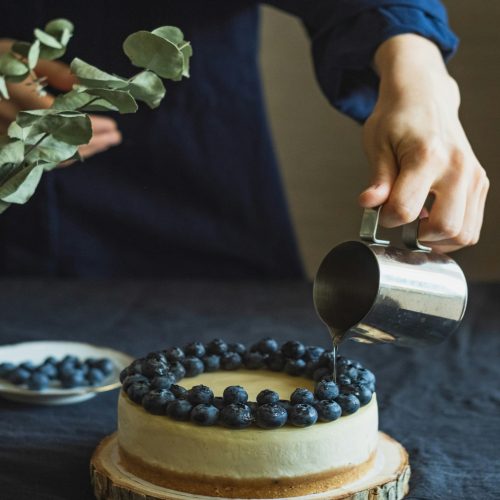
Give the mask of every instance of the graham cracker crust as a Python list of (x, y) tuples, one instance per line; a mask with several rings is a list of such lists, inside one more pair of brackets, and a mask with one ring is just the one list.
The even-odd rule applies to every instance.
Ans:
[(200, 495), (231, 498), (258, 498), (267, 499), (299, 496), (327, 491), (352, 482), (364, 476), (374, 464), (376, 452), (375, 450), (366, 461), (358, 465), (333, 469), (322, 473), (290, 478), (270, 478), (240, 479), (179, 473), (150, 465), (138, 458), (131, 455), (120, 447), (120, 465), (133, 474), (153, 484), (178, 491)]

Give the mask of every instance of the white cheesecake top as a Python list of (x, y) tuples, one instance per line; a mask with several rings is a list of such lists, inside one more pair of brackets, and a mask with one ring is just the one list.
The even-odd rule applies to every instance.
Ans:
[[(375, 450), (378, 437), (378, 413), (375, 393), (370, 403), (353, 414), (328, 423), (319, 423), (307, 428), (299, 428), (288, 425), (278, 429), (266, 430), (254, 427), (237, 430), (217, 426), (201, 427), (189, 422), (179, 422), (165, 416), (151, 415), (121, 392), (118, 407), (119, 444), (127, 454), (153, 466), (183, 474), (193, 474), (240, 479), (298, 477), (356, 465), (367, 461)], [(259, 390), (270, 389), (279, 393), (282, 399), (288, 399), (297, 386), (313, 389), (314, 382), (308, 379), (269, 371), (239, 370), (228, 372), (205, 373), (195, 377), (182, 379), (182, 385), (187, 388), (200, 384), (208, 385), (219, 397), (225, 388), (230, 385), (242, 385), (254, 402)]]

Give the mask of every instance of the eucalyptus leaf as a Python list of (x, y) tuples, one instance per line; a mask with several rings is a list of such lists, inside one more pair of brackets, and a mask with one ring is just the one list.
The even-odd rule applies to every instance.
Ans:
[(38, 130), (49, 133), (57, 140), (65, 142), (72, 145), (78, 145), (87, 144), (90, 140), (92, 136), (92, 128), (90, 119), (86, 114), (73, 111), (64, 111), (56, 114), (48, 115), (41, 118), (36, 124)]
[(152, 33), (161, 37), (168, 41), (169, 41), (177, 46), (180, 44), (184, 43), (184, 35), (182, 31), (178, 28), (173, 26), (163, 26), (153, 30)]
[(31, 127), (26, 127), (24, 128), (20, 127), (16, 121), (13, 121), (9, 126), (7, 132), (8, 137), (15, 139), (18, 139), (22, 141), (26, 141), (31, 129)]
[(43, 59), (51, 60), (58, 59), (64, 55), (67, 47), (63, 47), (59, 49), (53, 48), (47, 46), (42, 44), (40, 48), (40, 58)]
[(183, 69), (182, 74), (185, 78), (190, 76), (189, 66), (190, 62), (190, 59), (191, 55), (192, 57), (193, 51), (191, 46), (188, 41), (187, 43), (180, 47), (180, 49), (183, 55)]
[(39, 165), (26, 164), (21, 170), (11, 177), (9, 178), (7, 182), (2, 182), (0, 189), (0, 198), (3, 202), (10, 203), (24, 204), (30, 199), (39, 183), (43, 172), (43, 166)]
[(70, 66), (72, 72), (84, 86), (91, 88), (123, 88), (127, 87), (128, 83), (126, 80), (118, 76), (109, 74), (93, 66), (78, 58), (74, 58)]
[(6, 81), (4, 76), (0, 76), (0, 98), (7, 99), (10, 97), (8, 91), (6, 84)]
[(32, 44), (29, 43), (24, 41), (15, 41), (12, 46), (11, 50), (16, 53), (26, 58), (28, 57), (29, 51), (32, 45)]
[(0, 214), (2, 213), (9, 208), (11, 204), (9, 203), (3, 202), (1, 199), (0, 201)]
[(36, 40), (31, 46), (28, 52), (27, 58), (28, 64), (29, 69), (34, 69), (38, 61), (40, 53), (40, 41)]
[[(0, 165), (8, 164), (12, 163), (17, 164), (23, 161), (24, 155), (24, 144), (21, 140), (15, 139), (11, 139), (7, 137), (2, 137), (0, 143)], [(1, 180), (1, 173), (0, 178)]]
[(74, 30), (74, 26), (72, 22), (66, 19), (62, 18), (58, 18), (50, 21), (45, 25), (44, 31), (49, 34), (58, 39), (60, 39), (62, 34), (67, 30), (71, 35)]
[(163, 78), (178, 80), (182, 79), (183, 65), (183, 57), (182, 53), (175, 44), (159, 36), (147, 31), (139, 31), (128, 36), (123, 45), (123, 49), (133, 65), (150, 70)]
[(50, 108), (48, 109), (44, 109), (23, 111), (19, 112), (16, 119), (17, 124), (22, 128), (32, 126), (37, 122), (41, 120), (41, 118), (47, 115), (54, 114), (56, 111)]
[(0, 75), (5, 76), (6, 80), (17, 81), (22, 81), (26, 77), (29, 72), (28, 66), (23, 62), (16, 58), (11, 52), (0, 55)]
[(62, 49), (63, 45), (53, 36), (37, 28), (35, 28), (34, 33), (35, 37), (44, 45), (51, 48), (58, 49)]
[[(54, 139), (53, 137), (49, 135), (30, 153), (29, 157), (33, 162), (37, 161), (41, 161), (58, 164), (66, 160), (73, 158), (78, 149), (78, 145), (72, 145), (65, 142)], [(34, 144), (36, 141), (36, 136), (31, 140)]]
[(121, 114), (132, 113), (136, 112), (138, 108), (137, 104), (133, 96), (127, 90), (113, 89), (105, 89), (91, 88), (86, 91), (91, 95), (97, 96), (107, 101), (117, 108), (117, 109)]
[(129, 90), (133, 97), (138, 100), (145, 102), (151, 109), (158, 107), (166, 92), (165, 88), (161, 79), (153, 72), (146, 70), (130, 79)]
[[(96, 95), (91, 95), (85, 91), (81, 90), (73, 90), (67, 93), (57, 96), (52, 106), (54, 109), (61, 110), (76, 110), (78, 109), (82, 111), (118, 111), (118, 109), (107, 101), (100, 99), (96, 100)], [(92, 101), (92, 104), (87, 104)]]

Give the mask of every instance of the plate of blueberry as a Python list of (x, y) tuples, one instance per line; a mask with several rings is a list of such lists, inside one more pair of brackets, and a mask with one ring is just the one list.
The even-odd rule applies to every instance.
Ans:
[(36, 341), (0, 346), (0, 396), (15, 401), (35, 404), (54, 405), (76, 403), (92, 398), (98, 393), (120, 388), (119, 375), (122, 369), (129, 365), (134, 359), (128, 355), (112, 349), (79, 342), (55, 341)]

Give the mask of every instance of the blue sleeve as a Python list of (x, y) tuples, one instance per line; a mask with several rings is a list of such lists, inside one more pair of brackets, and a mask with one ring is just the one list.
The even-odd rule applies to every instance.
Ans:
[(458, 39), (449, 27), (446, 11), (440, 1), (436, 0), (264, 0), (264, 2), (295, 15), (301, 19), (311, 39), (314, 64), (317, 78), (320, 86), (330, 102), (334, 107), (358, 121), (363, 122), (371, 113), (377, 100), (379, 79), (372, 67), (373, 56), (378, 46), (390, 37), (405, 33), (415, 33), (433, 41), (440, 49), (445, 61), (454, 53), (458, 45)]

